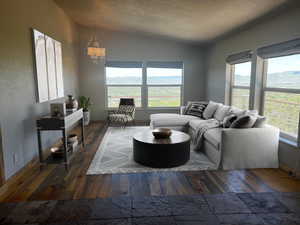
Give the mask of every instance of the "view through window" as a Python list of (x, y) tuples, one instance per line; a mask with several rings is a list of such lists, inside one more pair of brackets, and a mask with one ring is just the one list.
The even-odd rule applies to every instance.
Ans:
[(231, 105), (235, 106), (242, 109), (248, 109), (249, 107), (250, 86), (251, 74), (251, 62), (243, 62), (245, 63), (240, 63), (232, 65), (232, 74), (231, 101)]
[(298, 133), (298, 126), (300, 106), (300, 54), (293, 55), (287, 56), (265, 59), (265, 70), (266, 79), (264, 91), (264, 99), (263, 104), (264, 114), (268, 119), (268, 123), (280, 128), (282, 132), (288, 135), (296, 138)]
[(155, 68), (147, 67), (147, 74), (148, 96), (148, 107), (179, 107), (181, 103), (181, 96), (182, 74), (182, 69), (176, 68)]
[(135, 99), (135, 103), (137, 107), (177, 107), (181, 106), (183, 77), (183, 68), (182, 63), (172, 63), (168, 62), (150, 63), (144, 65), (148, 65), (144, 71), (143, 69), (143, 63), (134, 62), (108, 62), (106, 66), (106, 82), (107, 104), (108, 108), (118, 107), (120, 98), (125, 97), (131, 97)]
[(135, 68), (133, 68), (120, 63), (119, 67), (117, 64), (110, 66), (106, 66), (106, 74), (107, 96), (107, 105), (109, 108), (114, 107), (118, 107), (120, 98), (124, 98), (128, 97), (129, 98), (133, 97), (135, 100), (135, 104), (137, 107), (141, 107), (141, 102), (142, 80), (142, 63), (138, 69), (138, 63)]

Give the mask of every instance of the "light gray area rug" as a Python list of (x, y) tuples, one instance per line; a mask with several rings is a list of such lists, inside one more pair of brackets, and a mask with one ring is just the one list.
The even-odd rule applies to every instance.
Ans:
[(209, 170), (216, 169), (214, 164), (202, 153), (191, 151), (190, 160), (184, 165), (178, 167), (168, 168), (152, 168), (141, 165), (137, 163), (133, 160), (133, 143), (132, 139), (134, 134), (151, 128), (148, 127), (140, 126), (135, 127), (128, 127), (124, 128), (116, 127), (109, 127), (97, 151), (87, 172), (87, 175), (105, 174), (128, 173), (154, 172), (171, 171), (188, 171)]

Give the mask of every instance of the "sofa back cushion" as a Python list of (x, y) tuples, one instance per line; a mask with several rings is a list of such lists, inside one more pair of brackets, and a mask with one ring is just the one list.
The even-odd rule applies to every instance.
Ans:
[(256, 121), (257, 117), (252, 115), (247, 114), (239, 116), (231, 125), (230, 128), (252, 128), (254, 125)]
[(217, 109), (220, 104), (212, 101), (209, 101), (209, 102), (203, 113), (203, 117), (204, 119), (208, 119), (212, 118)]
[(228, 114), (230, 110), (230, 106), (225, 105), (221, 104), (219, 105), (218, 106), (218, 107), (214, 115), (214, 118), (218, 120), (219, 121), (223, 121), (223, 120)]
[(208, 104), (207, 102), (189, 102), (187, 106), (187, 109), (185, 110), (185, 114), (188, 115), (196, 116), (200, 118), (204, 117), (203, 116), (203, 113)]

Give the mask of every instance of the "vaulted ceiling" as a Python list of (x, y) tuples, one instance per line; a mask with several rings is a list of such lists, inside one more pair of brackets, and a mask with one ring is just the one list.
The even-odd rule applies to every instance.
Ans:
[(95, 27), (132, 32), (138, 32), (182, 40), (196, 42), (205, 42), (213, 40), (254, 20), (282, 6), (290, 0), (55, 0), (58, 5), (76, 22), (81, 25)]

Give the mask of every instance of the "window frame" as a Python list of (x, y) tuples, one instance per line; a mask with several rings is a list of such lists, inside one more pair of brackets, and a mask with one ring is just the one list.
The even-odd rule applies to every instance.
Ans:
[[(250, 50), (228, 55), (225, 60), (226, 66), (225, 91), (225, 104), (232, 105), (232, 66), (239, 63), (249, 61), (251, 62), (251, 72), (249, 104), (249, 109), (252, 110), (257, 109), (260, 115), (264, 115), (265, 100), (266, 92), (268, 91), (292, 94), (300, 94), (300, 90), (295, 88), (291, 89), (287, 88), (271, 88), (266, 87), (267, 71), (267, 59), (299, 54), (300, 54), (300, 38), (295, 38), (297, 39), (293, 39), (281, 42), (254, 48)], [(280, 133), (280, 138), (281, 140), (300, 148), (300, 118), (299, 121), (295, 121), (298, 125), (297, 139), (293, 136), (282, 131)]]
[[(109, 107), (108, 104), (108, 88), (111, 87), (140, 87), (141, 89), (141, 105), (140, 107), (136, 107), (137, 110), (161, 110), (168, 109), (172, 110), (174, 109), (178, 109), (182, 106), (184, 97), (184, 64), (182, 61), (182, 68), (179, 68), (182, 70), (181, 79), (181, 84), (147, 84), (147, 68), (153, 68), (147, 66), (147, 62), (148, 63), (152, 61), (137, 61), (142, 63), (142, 83), (140, 84), (127, 84), (123, 85), (117, 84), (107, 84), (106, 65), (104, 65), (104, 72), (105, 94), (105, 109), (107, 110), (111, 110), (119, 108), (117, 107)], [(148, 95), (149, 91), (149, 87), (180, 87), (180, 101), (179, 106), (169, 107), (168, 106), (150, 107), (148, 102), (149, 98)], [(162, 64), (167, 63), (173, 62), (175, 61), (161, 61)], [(132, 61), (119, 61), (123, 63), (130, 62)]]
[(249, 62), (251, 63), (251, 68), (252, 66), (252, 61), (250, 60), (245, 60), (247, 61), (239, 62), (234, 64), (230, 64), (230, 80), (229, 97), (229, 105), (232, 106), (233, 98), (233, 89), (244, 89), (249, 90), (249, 98), (248, 109), (246, 109), (247, 111), (250, 107), (250, 100), (251, 82), (251, 69), (250, 72), (250, 82), (249, 86), (245, 86), (237, 85), (234, 84), (235, 78), (235, 65), (238, 64)]
[[(277, 88), (267, 87), (268, 66), (268, 59), (275, 58), (277, 58), (292, 55), (300, 55), (300, 53), (296, 53), (294, 54), (284, 55), (280, 55), (263, 59), (263, 67), (262, 71), (263, 74), (262, 79), (263, 77), (262, 84), (260, 104), (260, 112), (263, 116), (265, 114), (265, 110), (264, 112), (265, 106), (265, 102), (266, 92), (288, 93), (291, 94), (300, 94), (300, 88), (298, 89), (292, 88), (294, 89), (284, 88)], [(299, 138), (299, 131), (296, 137), (289, 134), (288, 133), (281, 130), (280, 131), (280, 137), (290, 141), (295, 142), (297, 143)], [(298, 125), (298, 131), (300, 127), (299, 125), (299, 121), (296, 121)]]

